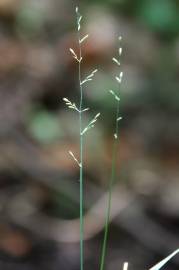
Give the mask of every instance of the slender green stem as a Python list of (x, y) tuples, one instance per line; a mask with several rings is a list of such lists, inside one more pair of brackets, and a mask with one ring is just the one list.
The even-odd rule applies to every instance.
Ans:
[(83, 143), (82, 124), (82, 116), (83, 98), (83, 88), (81, 82), (81, 67), (82, 51), (80, 41), (80, 33), (78, 30), (78, 34), (79, 52), (79, 58), (78, 73), (79, 79), (80, 93), (80, 97), (79, 116), (79, 122), (80, 140), (80, 270), (83, 270), (84, 262), (84, 254), (83, 241), (84, 229), (83, 210)]
[(116, 177), (116, 170), (117, 154), (118, 146), (117, 148), (118, 142), (117, 137), (118, 139), (119, 123), (118, 119), (119, 117), (119, 101), (117, 101), (116, 118), (115, 135), (116, 135), (114, 140), (113, 143), (112, 156), (111, 175), (109, 185), (109, 189), (107, 207), (106, 218), (105, 222), (104, 235), (103, 240), (101, 257), (100, 264), (100, 270), (104, 270), (105, 261), (107, 248), (107, 244), (109, 228), (110, 215), (111, 205), (112, 190)]

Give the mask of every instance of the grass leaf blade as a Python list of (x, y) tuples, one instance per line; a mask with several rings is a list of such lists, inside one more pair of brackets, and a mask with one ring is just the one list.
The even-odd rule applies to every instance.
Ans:
[(164, 259), (148, 270), (157, 270), (161, 269), (164, 265), (176, 255), (179, 253), (179, 249), (176, 250)]

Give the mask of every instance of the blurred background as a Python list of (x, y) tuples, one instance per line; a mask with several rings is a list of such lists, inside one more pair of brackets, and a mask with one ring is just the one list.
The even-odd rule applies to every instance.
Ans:
[[(109, 93), (109, 89), (115, 90), (117, 86), (114, 77), (117, 73), (116, 66), (111, 62), (111, 57), (117, 56), (118, 36), (122, 35), (123, 54), (121, 60), (121, 70), (125, 73), (121, 90), (121, 105), (120, 109), (123, 119), (120, 123), (120, 137), (117, 180), (114, 189), (106, 265), (107, 270), (122, 269), (123, 261), (129, 261), (131, 270), (139, 270), (148, 269), (179, 246), (179, 172), (178, 168), (179, 152), (179, 0), (85, 0), (81, 1), (59, 0), (0, 0), (0, 270), (54, 270), (58, 269), (79, 270), (79, 179), (78, 168), (68, 154), (69, 149), (79, 156), (78, 119), (76, 114), (66, 108), (62, 98), (67, 97), (78, 104), (79, 96), (77, 66), (69, 52), (69, 47), (77, 49), (75, 6), (78, 5), (83, 16), (82, 31), (90, 36), (83, 46), (83, 77), (96, 68), (100, 69), (94, 80), (84, 88), (85, 106), (92, 108), (85, 115), (86, 124), (96, 113), (101, 112), (101, 116), (94, 129), (86, 135), (85, 158), (85, 269), (98, 269), (102, 242), (106, 204), (106, 195), (110, 172), (113, 135), (115, 102)], [(179, 268), (179, 256), (162, 269), (175, 270)]]

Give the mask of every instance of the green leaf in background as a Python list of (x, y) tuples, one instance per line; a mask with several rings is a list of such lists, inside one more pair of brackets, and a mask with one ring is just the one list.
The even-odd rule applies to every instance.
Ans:
[(176, 6), (172, 0), (145, 0), (140, 5), (137, 12), (140, 19), (141, 19), (147, 24), (155, 31), (160, 31), (164, 32), (169, 31), (173, 31), (173, 28), (175, 28), (178, 15), (177, 14)]
[(176, 250), (167, 257), (157, 264), (148, 270), (158, 270), (162, 268), (165, 264), (177, 254), (179, 253), (179, 249)]
[(57, 117), (48, 111), (42, 110), (33, 114), (31, 117), (29, 125), (29, 130), (32, 136), (37, 140), (42, 143), (51, 143), (55, 141), (60, 137), (63, 136), (62, 131), (60, 127), (59, 121)]
[(16, 26), (17, 30), (20, 34), (24, 36), (29, 37), (37, 36), (42, 30), (43, 25), (45, 18), (45, 14), (43, 14), (42, 10), (34, 5), (34, 7), (32, 4), (30, 5), (31, 2), (25, 2), (24, 5), (22, 5), (21, 9), (19, 9), (16, 20)]

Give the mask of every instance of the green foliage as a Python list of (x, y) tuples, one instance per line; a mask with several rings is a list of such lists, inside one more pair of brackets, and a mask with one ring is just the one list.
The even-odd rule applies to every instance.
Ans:
[(29, 126), (29, 130), (33, 137), (41, 143), (48, 144), (46, 143), (50, 143), (56, 140), (63, 135), (62, 130), (60, 127), (59, 121), (57, 117), (53, 114), (45, 110), (41, 110), (32, 114), (30, 119)]
[(137, 13), (140, 19), (154, 31), (165, 33), (171, 32), (170, 33), (178, 31), (178, 13), (174, 2), (170, 0), (157, 0), (159, 1), (151, 0), (144, 0), (138, 8)]
[(79, 213), (78, 208), (79, 210), (79, 204), (76, 202), (68, 195), (63, 192), (57, 193), (59, 192), (53, 192), (52, 196), (53, 200), (52, 203), (54, 207), (52, 207), (52, 209), (49, 214), (54, 216), (66, 219), (72, 219), (77, 218)]
[(29, 2), (25, 3), (19, 11), (17, 15), (17, 20), (16, 24), (17, 26), (17, 30), (20, 34), (29, 38), (36, 37), (40, 34), (44, 21), (44, 15), (43, 13), (37, 5), (35, 5), (31, 4), (31, 5), (27, 3)]

